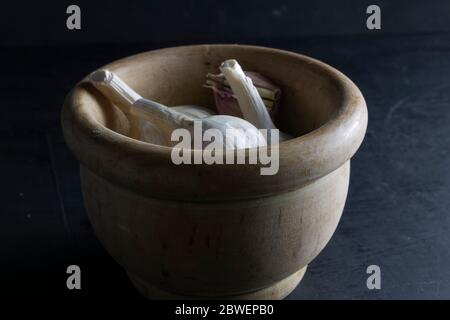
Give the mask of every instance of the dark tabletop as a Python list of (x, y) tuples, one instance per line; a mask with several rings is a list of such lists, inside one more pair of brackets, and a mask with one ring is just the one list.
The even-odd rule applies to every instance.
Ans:
[[(380, 299), (403, 298), (450, 298), (450, 171), (450, 34), (399, 36), (348, 36), (305, 38), (246, 42), (296, 51), (319, 59), (341, 70), (359, 86), (367, 101), (369, 113), (369, 126), (364, 142), (352, 161), (350, 189), (342, 219), (332, 239), (320, 255), (311, 263), (301, 285), (287, 298), (292, 299)], [(6, 297), (101, 298), (142, 298), (128, 281), (125, 273), (106, 252), (95, 237), (82, 202), (77, 161), (63, 141), (59, 118), (63, 99), (72, 86), (87, 73), (104, 64), (128, 55), (181, 42), (119, 46), (97, 45), (57, 47), (27, 47), (1, 48), (2, 66), (0, 74), (0, 105), (2, 109), (0, 133), (0, 152), (1, 170), (0, 191), (3, 207), (0, 213), (0, 249), (1, 295)], [(82, 290), (69, 291), (66, 287), (66, 267), (72, 264), (80, 265), (82, 272)], [(381, 267), (381, 290), (368, 290), (366, 286), (366, 267), (374, 264)]]

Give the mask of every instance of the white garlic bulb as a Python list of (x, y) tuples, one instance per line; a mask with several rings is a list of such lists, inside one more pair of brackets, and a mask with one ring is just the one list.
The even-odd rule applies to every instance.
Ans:
[[(245, 119), (259, 129), (268, 129), (268, 144), (272, 143), (270, 136), (270, 130), (276, 128), (258, 91), (254, 85), (250, 77), (246, 76), (241, 67), (236, 60), (232, 59), (223, 62), (220, 67), (220, 70), (225, 77), (233, 92), (239, 104), (242, 113)], [(280, 141), (291, 139), (292, 137), (280, 131), (279, 136)]]
[[(154, 143), (162, 145), (170, 145), (166, 135), (162, 134), (161, 129), (155, 126), (154, 122), (151, 118), (147, 117), (143, 117), (141, 112), (135, 109), (128, 110), (133, 116), (132, 122), (133, 120), (134, 124), (130, 133), (132, 132), (132, 137), (141, 140), (145, 142)], [(198, 106), (190, 105), (184, 105), (180, 106), (175, 106), (170, 108), (181, 113), (192, 117), (198, 119), (200, 119), (217, 114), (211, 110), (207, 108)]]
[[(148, 124), (151, 134), (160, 134), (156, 140), (163, 142), (168, 145), (173, 144), (170, 138), (175, 129), (183, 128), (188, 130), (193, 138), (194, 133), (195, 123), (201, 121), (202, 139), (203, 141), (203, 134), (209, 129), (214, 129), (219, 131), (223, 138), (223, 146), (227, 149), (231, 149), (252, 148), (267, 145), (266, 140), (259, 130), (253, 125), (247, 121), (237, 117), (222, 115), (210, 115), (211, 112), (205, 108), (189, 106), (182, 106), (170, 108), (154, 101), (146, 99), (142, 97), (132, 89), (115, 74), (107, 70), (97, 70), (89, 76), (90, 82), (107, 97), (114, 93), (119, 95), (125, 104), (133, 107), (128, 110), (137, 116), (146, 114), (145, 118), (151, 120)], [(204, 141), (202, 146), (203, 148), (208, 145), (211, 141)], [(226, 138), (232, 132), (232, 139)]]
[(216, 114), (215, 112), (205, 107), (190, 105), (180, 105), (182, 106), (177, 106), (171, 107), (171, 109), (197, 119), (200, 119), (211, 116)]

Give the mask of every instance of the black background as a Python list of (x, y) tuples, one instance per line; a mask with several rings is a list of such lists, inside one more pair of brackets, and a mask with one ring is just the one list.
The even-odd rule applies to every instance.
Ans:
[[(100, 1), (8, 2), (0, 4), (0, 104), (1, 108), (0, 147), (2, 208), (0, 214), (0, 266), (2, 297), (57, 298), (141, 298), (132, 287), (121, 269), (103, 249), (95, 238), (82, 203), (77, 162), (65, 145), (61, 133), (59, 115), (64, 97), (73, 85), (87, 73), (113, 60), (132, 54), (161, 47), (192, 43), (244, 43), (271, 46), (310, 55), (326, 62), (347, 74), (361, 89), (367, 101), (369, 112), (369, 126), (365, 140), (353, 159), (349, 195), (340, 225), (327, 247), (311, 264), (300, 286), (290, 295), (288, 299), (347, 299), (450, 298), (450, 199), (449, 195), (450, 97), (450, 1), (321, 1)], [(82, 12), (82, 31), (66, 30), (66, 6), (78, 3)], [(382, 30), (370, 31), (366, 28), (366, 9), (369, 4), (378, 4), (382, 10)], [(78, 264), (82, 271), (82, 291), (66, 290), (66, 266)], [(382, 290), (371, 291), (366, 288), (366, 267), (372, 264), (380, 265), (382, 273)]]
[[(244, 40), (258, 40), (295, 38), (301, 36), (354, 35), (359, 34), (371, 35), (374, 33), (366, 28), (366, 8), (371, 4), (378, 4), (382, 9), (382, 30), (377, 32), (383, 34), (392, 34), (446, 32), (450, 31), (450, 2), (445, 0), (422, 1), (418, 0), (380, 0), (375, 2), (368, 0), (342, 0), (338, 1), (322, 0), (309, 1), (299, 0), (276, 1), (270, 0), (242, 1), (225, 1), (213, 0), (117, 1), (97, 0), (98, 1), (9, 1), (2, 3), (0, 24), (1, 44), (6, 45), (42, 45), (115, 43), (119, 44), (141, 42), (216, 42), (221, 41), (234, 42)], [(65, 29), (66, 9), (71, 4), (78, 4), (82, 12), (82, 30), (75, 32)]]

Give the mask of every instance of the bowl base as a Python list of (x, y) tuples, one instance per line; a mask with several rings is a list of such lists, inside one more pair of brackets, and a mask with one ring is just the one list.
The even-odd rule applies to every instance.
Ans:
[(255, 291), (233, 295), (215, 296), (192, 296), (182, 295), (162, 290), (143, 281), (138, 277), (132, 274), (128, 274), (131, 281), (137, 290), (148, 299), (165, 300), (182, 300), (201, 299), (246, 300), (279, 300), (284, 298), (290, 294), (297, 286), (304, 276), (307, 267), (307, 265), (293, 274), (268, 287), (263, 288)]

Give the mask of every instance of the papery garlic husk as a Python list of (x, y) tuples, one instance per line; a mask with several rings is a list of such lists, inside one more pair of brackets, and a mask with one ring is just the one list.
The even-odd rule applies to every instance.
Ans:
[[(223, 73), (215, 74), (208, 73), (206, 76), (206, 82), (203, 87), (209, 88), (213, 91), (215, 102), (215, 104), (219, 114), (230, 115), (243, 118), (243, 115), (237, 99), (232, 90), (226, 78)], [(281, 89), (274, 84), (270, 79), (258, 73), (249, 71), (244, 71), (245, 75), (249, 77), (252, 81), (263, 101), (272, 119), (274, 118), (278, 110), (281, 94)]]

